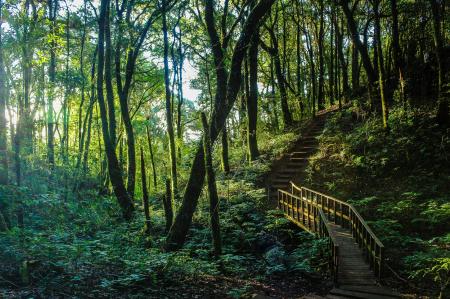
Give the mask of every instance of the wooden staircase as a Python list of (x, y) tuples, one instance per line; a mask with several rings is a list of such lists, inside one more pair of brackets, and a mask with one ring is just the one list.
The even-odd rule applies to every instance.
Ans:
[(399, 295), (380, 285), (383, 270), (383, 253), (384, 247), (355, 208), (350, 204), (313, 190), (300, 186), (299, 182), (303, 181), (304, 171), (308, 163), (308, 159), (314, 152), (318, 145), (316, 137), (321, 134), (326, 118), (326, 112), (315, 119), (305, 137), (301, 138), (291, 152), (285, 155), (269, 179), (270, 184), (268, 190), (270, 199), (277, 202), (278, 208), (282, 210), (285, 216), (302, 229), (329, 240), (329, 268), (336, 287), (330, 291), (326, 298), (369, 298), (378, 299), (399, 298)]
[(280, 160), (276, 162), (276, 166), (272, 169), (270, 177), (268, 179), (268, 195), (271, 203), (275, 203), (277, 198), (277, 190), (282, 189), (286, 190), (290, 186), (290, 182), (298, 182), (303, 180), (304, 171), (308, 163), (308, 159), (316, 150), (318, 146), (318, 142), (317, 137), (322, 133), (327, 114), (323, 114), (319, 114), (312, 122), (306, 131), (304, 136), (299, 139), (289, 153), (284, 155)]

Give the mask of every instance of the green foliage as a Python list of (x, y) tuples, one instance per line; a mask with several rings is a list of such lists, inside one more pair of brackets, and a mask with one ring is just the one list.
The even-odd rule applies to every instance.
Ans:
[(400, 107), (393, 107), (390, 111), (389, 122), (390, 132), (385, 131), (378, 116), (361, 118), (360, 110), (353, 108), (335, 113), (328, 121), (324, 133), (320, 138), (319, 152), (313, 158), (308, 169), (310, 183), (316, 189), (323, 189), (327, 192), (352, 203), (368, 222), (371, 227), (384, 244), (387, 251), (386, 262), (393, 268), (420, 286), (433, 285), (432, 290), (442, 289), (448, 278), (448, 257), (450, 221), (449, 191), (450, 163), (448, 156), (450, 149), (449, 135), (437, 126), (432, 112), (424, 109), (411, 109), (407, 111)]

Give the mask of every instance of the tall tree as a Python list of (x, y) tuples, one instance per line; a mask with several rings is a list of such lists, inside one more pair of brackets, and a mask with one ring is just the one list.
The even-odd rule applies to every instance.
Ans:
[(104, 77), (103, 75), (105, 63), (105, 32), (107, 12), (110, 2), (109, 0), (101, 0), (100, 10), (98, 22), (99, 26), (98, 35), (98, 56), (97, 79), (97, 94), (100, 111), (104, 146), (108, 163), (108, 169), (109, 175), (114, 192), (122, 209), (124, 218), (131, 219), (134, 208), (134, 204), (125, 187), (122, 176), (122, 172), (116, 156), (115, 149), (109, 130), (109, 125), (103, 90)]
[(149, 197), (147, 188), (146, 173), (145, 163), (144, 156), (142, 148), (141, 148), (140, 152), (141, 164), (141, 181), (143, 197), (144, 212), (145, 218), (145, 229), (146, 233), (149, 233), (151, 226), (150, 216), (149, 201)]
[[(6, 104), (9, 91), (7, 89), (7, 83), (5, 67), (4, 62), (3, 49), (2, 29), (0, 25), (0, 185), (4, 185), (8, 184), (8, 162), (7, 147), (7, 143), (6, 110)], [(4, 2), (0, 0), (0, 21), (2, 18), (2, 14)]]
[(204, 154), (206, 174), (208, 189), (208, 193), (210, 204), (210, 218), (212, 237), (214, 250), (214, 254), (217, 256), (221, 254), (222, 249), (221, 248), (220, 223), (219, 222), (219, 201), (215, 177), (212, 160), (212, 148), (209, 131), (209, 127), (207, 121), (205, 113), (201, 113), (201, 118), (203, 126), (203, 140)]
[(443, 51), (443, 41), (441, 29), (441, 8), (438, 0), (428, 0), (430, 1), (433, 20), (433, 36), (435, 48), (435, 53), (438, 69), (438, 101), (437, 118), (439, 123), (445, 125), (450, 125), (450, 111), (449, 107), (448, 96), (443, 93), (444, 88), (445, 76), (446, 71), (445, 66)]
[[(227, 75), (223, 59), (224, 57), (223, 49), (218, 36), (215, 24), (214, 15), (214, 2), (211, 0), (205, 1), (205, 20), (216, 67), (216, 84), (215, 105), (211, 117), (209, 128), (211, 143), (213, 144), (217, 138), (236, 99), (241, 83), (241, 72), (242, 62), (254, 31), (259, 25), (260, 21), (268, 12), (275, 0), (261, 0), (253, 9), (245, 21), (244, 25), (237, 41), (233, 49), (230, 65), (230, 70)], [(166, 250), (174, 250), (181, 247), (184, 243), (203, 186), (205, 175), (205, 171), (203, 147), (203, 142), (199, 143), (194, 160), (191, 167), (189, 179), (184, 194), (182, 204), (167, 237), (165, 246)]]
[(174, 131), (173, 116), (172, 102), (171, 98), (169, 66), (168, 58), (169, 52), (168, 32), (167, 21), (168, 8), (166, 0), (162, 0), (162, 23), (164, 55), (164, 71), (165, 93), (166, 122), (169, 142), (169, 150), (171, 170), (171, 180), (172, 200), (174, 200), (177, 195), (177, 175), (176, 148)]
[(373, 85), (376, 81), (377, 76), (371, 61), (367, 47), (367, 44), (363, 44), (360, 39), (360, 36), (355, 18), (354, 17), (354, 13), (355, 7), (350, 8), (349, 5), (350, 5), (349, 0), (339, 0), (339, 3), (343, 11), (347, 21), (348, 29), (350, 33), (352, 41), (356, 49), (359, 53), (361, 57), (363, 66), (366, 72), (368, 79), (370, 85)]
[(54, 127), (53, 104), (55, 95), (56, 75), (56, 41), (57, 37), (56, 32), (56, 17), (58, 9), (58, 0), (48, 0), (48, 18), (50, 26), (50, 59), (48, 71), (49, 83), (48, 101), (47, 116), (47, 159), (50, 167), (53, 167), (55, 162), (54, 151)]
[(324, 0), (319, 0), (319, 30), (317, 38), (318, 49), (319, 67), (319, 73), (318, 92), (317, 101), (318, 105), (318, 109), (320, 110), (324, 109), (324, 101), (325, 103), (324, 94), (324, 9)]
[(375, 15), (375, 39), (377, 51), (378, 76), (379, 89), (381, 102), (382, 112), (383, 127), (388, 130), (388, 111), (386, 95), (385, 86), (385, 75), (383, 55), (381, 33), (380, 15), (379, 8), (380, 4), (380, 0), (372, 0), (372, 3)]
[(247, 104), (247, 141), (249, 161), (254, 161), (259, 155), (258, 147), (257, 142), (257, 130), (258, 108), (258, 56), (259, 34), (259, 29), (256, 29), (256, 31), (253, 35), (250, 45), (248, 54), (249, 68), (249, 94)]
[[(137, 26), (140, 17), (147, 14), (137, 13), (135, 19), (131, 19), (137, 9), (141, 9), (147, 13), (152, 4), (148, 2), (148, 6), (140, 7), (133, 1), (125, 1), (120, 4), (116, 1), (116, 40), (114, 60), (115, 62), (115, 72), (116, 86), (119, 98), (120, 110), (126, 134), (128, 163), (127, 164), (127, 190), (131, 197), (133, 197), (135, 188), (136, 164), (135, 136), (130, 114), (129, 101), (130, 94), (136, 67), (136, 62), (141, 51), (145, 39), (150, 28), (156, 19), (161, 13), (159, 9), (154, 9), (147, 17), (141, 26)], [(125, 56), (125, 68), (122, 73), (122, 60)], [(130, 36), (123, 37), (127, 31)], [(125, 55), (121, 54), (125, 51)]]
[(283, 119), (285, 127), (290, 127), (293, 123), (292, 115), (289, 107), (286, 86), (286, 80), (283, 74), (278, 43), (274, 30), (274, 26), (276, 22), (274, 22), (271, 27), (265, 26), (265, 27), (269, 34), (271, 42), (271, 46), (266, 45), (265, 43), (261, 41), (261, 45), (263, 49), (267, 51), (272, 57), (274, 62), (275, 73), (277, 80), (277, 84), (279, 89), (281, 104)]

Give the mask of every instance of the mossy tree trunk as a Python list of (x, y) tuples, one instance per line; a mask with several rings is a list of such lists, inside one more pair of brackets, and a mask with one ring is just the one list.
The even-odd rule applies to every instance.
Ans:
[(206, 172), (206, 176), (208, 189), (208, 193), (210, 204), (210, 220), (212, 236), (214, 252), (215, 257), (216, 256), (220, 255), (222, 251), (221, 247), (220, 225), (219, 220), (219, 201), (215, 177), (212, 160), (212, 148), (208, 125), (205, 113), (202, 113), (201, 116), (203, 128), (203, 138), (204, 160)]
[(380, 0), (372, 0), (373, 7), (375, 15), (375, 39), (377, 51), (378, 76), (379, 89), (381, 102), (382, 114), (383, 125), (384, 129), (388, 129), (388, 109), (386, 96), (385, 85), (385, 75), (383, 55), (382, 47), (381, 30), (379, 8)]

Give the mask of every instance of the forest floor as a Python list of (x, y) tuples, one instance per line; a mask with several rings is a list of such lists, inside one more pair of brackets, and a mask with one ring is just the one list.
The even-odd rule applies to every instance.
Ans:
[(221, 202), (220, 211), (223, 246), (223, 255), (216, 260), (211, 253), (208, 204), (206, 194), (202, 194), (188, 239), (183, 249), (177, 252), (163, 252), (162, 247), (165, 238), (164, 217), (160, 194), (153, 194), (150, 199), (152, 224), (150, 235), (143, 234), (143, 215), (140, 205), (134, 220), (130, 223), (122, 222), (116, 200), (111, 196), (100, 196), (95, 189), (81, 190), (73, 194), (57, 188), (44, 192), (32, 187), (19, 189), (13, 186), (0, 188), (0, 195), (12, 204), (4, 209), (10, 212), (11, 220), (20, 198), (25, 204), (25, 229), (20, 229), (14, 224), (9, 232), (0, 233), (0, 297), (11, 298), (265, 298), (296, 298), (314, 291), (324, 294), (333, 286), (326, 274), (326, 265), (323, 261), (326, 243), (298, 230), (276, 210), (267, 210), (268, 202), (266, 191), (261, 187), (273, 161), (282, 155), (302, 134), (309, 122), (304, 122), (291, 131), (287, 131), (273, 136), (267, 132), (261, 132), (259, 137), (267, 142), (260, 143), (261, 157), (251, 165), (245, 162), (245, 146), (230, 149), (232, 172), (228, 176), (218, 173), (217, 184)]
[[(143, 215), (141, 206), (131, 224), (123, 222), (115, 199), (110, 196), (99, 196), (97, 191), (88, 189), (64, 199), (64, 190), (56, 189), (46, 192), (39, 192), (32, 188), (2, 187), (0, 195), (12, 204), (7, 210), (13, 212), (19, 199), (25, 203), (25, 229), (12, 228), (9, 232), (0, 233), (0, 298), (300, 298), (308, 293), (325, 294), (333, 287), (327, 275), (324, 258), (326, 243), (298, 229), (277, 210), (267, 210), (268, 201), (263, 182), (272, 165), (303, 133), (307, 122), (295, 130), (274, 135), (261, 129), (260, 142), (261, 157), (251, 165), (245, 162), (245, 145), (230, 148), (232, 172), (228, 177), (218, 173), (217, 183), (221, 203), (220, 208), (223, 254), (219, 259), (214, 259), (211, 250), (208, 200), (203, 193), (185, 247), (177, 252), (165, 252), (161, 249), (165, 236), (161, 194), (152, 194), (151, 201), (152, 230), (149, 236), (143, 233)], [(334, 114), (327, 122), (320, 138), (318, 151), (308, 166), (306, 186), (354, 203), (387, 248), (387, 263), (403, 280), (391, 276), (386, 283), (410, 293), (437, 295), (441, 287), (446, 292), (445, 279), (449, 278), (450, 253), (450, 192), (449, 137), (436, 126), (430, 112), (418, 110), (401, 113), (393, 108), (390, 118), (391, 131), (387, 135), (382, 129), (378, 118), (362, 115), (358, 109), (352, 108)]]

